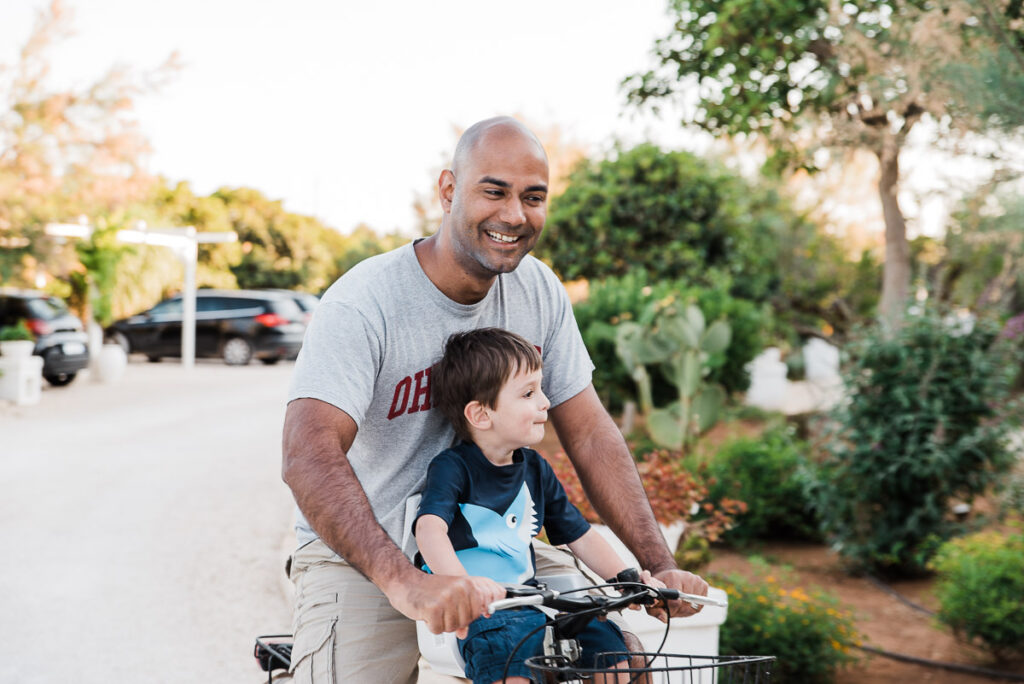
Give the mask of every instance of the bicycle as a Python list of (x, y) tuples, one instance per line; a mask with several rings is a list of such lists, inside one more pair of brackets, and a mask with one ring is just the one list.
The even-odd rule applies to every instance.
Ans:
[[(543, 655), (529, 656), (525, 661), (535, 682), (572, 682), (593, 681), (596, 675), (607, 675), (606, 681), (614, 681), (613, 676), (627, 677), (630, 682), (666, 684), (721, 684), (742, 683), (759, 684), (770, 681), (773, 656), (704, 656), (661, 653), (665, 638), (655, 652), (598, 654), (594, 667), (585, 667), (580, 663), (581, 653), (575, 637), (594, 619), (636, 604), (652, 606), (659, 601), (684, 600), (694, 604), (723, 606), (717, 600), (666, 589), (656, 589), (641, 583), (638, 575), (611, 584), (576, 588), (559, 592), (544, 585), (507, 587), (507, 598), (489, 605), (490, 612), (526, 606), (543, 606), (557, 611), (555, 615), (549, 615), (544, 624)], [(287, 668), (290, 657), (290, 645), (269, 641), (288, 634), (256, 638), (256, 657), (272, 682), (272, 669)], [(614, 596), (589, 593), (594, 589), (611, 588), (618, 593)], [(522, 639), (509, 656), (506, 667), (511, 663), (515, 653), (532, 634)], [(623, 655), (631, 657), (630, 666), (615, 668)], [(670, 621), (664, 626), (667, 639)]]

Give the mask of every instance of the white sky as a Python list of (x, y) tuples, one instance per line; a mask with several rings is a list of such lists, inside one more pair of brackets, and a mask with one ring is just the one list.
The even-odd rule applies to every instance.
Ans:
[[(292, 211), (314, 215), (343, 232), (363, 222), (380, 231), (413, 227), (413, 199), (433, 189), (434, 171), (446, 162), (455, 141), (453, 129), (496, 114), (520, 114), (537, 127), (559, 126), (564, 137), (602, 151), (615, 139), (633, 143), (647, 138), (674, 148), (688, 139), (675, 121), (626, 113), (621, 78), (649, 66), (652, 43), (669, 29), (665, 0), (523, 0), (511, 3), (487, 3), (468, 0), (349, 2), (342, 0), (183, 0), (156, 3), (143, 0), (68, 0), (77, 34), (55, 53), (54, 76), (60, 84), (91, 82), (116, 62), (143, 70), (157, 66), (173, 51), (178, 50), (185, 68), (164, 92), (140, 101), (139, 120), (154, 150), (147, 168), (174, 181), (186, 180), (202, 195), (224, 186), (254, 186)], [(13, 62), (45, 0), (0, 0), (0, 64)]]

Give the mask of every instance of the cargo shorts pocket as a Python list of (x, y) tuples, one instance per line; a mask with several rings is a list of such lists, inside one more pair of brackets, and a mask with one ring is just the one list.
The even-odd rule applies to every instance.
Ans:
[(335, 664), (335, 656), (337, 615), (328, 619), (312, 621), (312, 624), (305, 625), (297, 631), (293, 647), (290, 671), (294, 684), (336, 684), (338, 681)]

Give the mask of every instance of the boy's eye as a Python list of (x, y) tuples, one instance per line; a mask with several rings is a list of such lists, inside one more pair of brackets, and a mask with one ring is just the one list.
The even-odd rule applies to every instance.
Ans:
[(534, 392), (533, 390), (529, 390), (524, 394), (525, 398), (530, 398), (533, 396)]

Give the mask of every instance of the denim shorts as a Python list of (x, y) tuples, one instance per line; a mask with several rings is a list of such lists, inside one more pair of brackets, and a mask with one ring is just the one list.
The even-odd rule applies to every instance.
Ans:
[[(540, 610), (528, 607), (518, 609), (502, 610), (487, 618), (479, 618), (470, 624), (466, 638), (458, 640), (460, 652), (466, 663), (466, 676), (476, 684), (490, 684), (501, 681), (503, 676), (531, 678), (531, 674), (524, 662), (526, 658), (542, 654), (545, 616)], [(622, 652), (626, 650), (621, 630), (613, 622), (594, 619), (578, 637), (582, 652), (582, 665), (591, 667), (596, 654), (607, 652)], [(515, 652), (507, 671), (505, 670), (506, 662), (514, 648)], [(628, 656), (622, 655), (615, 662), (625, 660)], [(526, 641), (519, 645), (528, 634)], [(602, 666), (610, 665), (603, 662)]]

